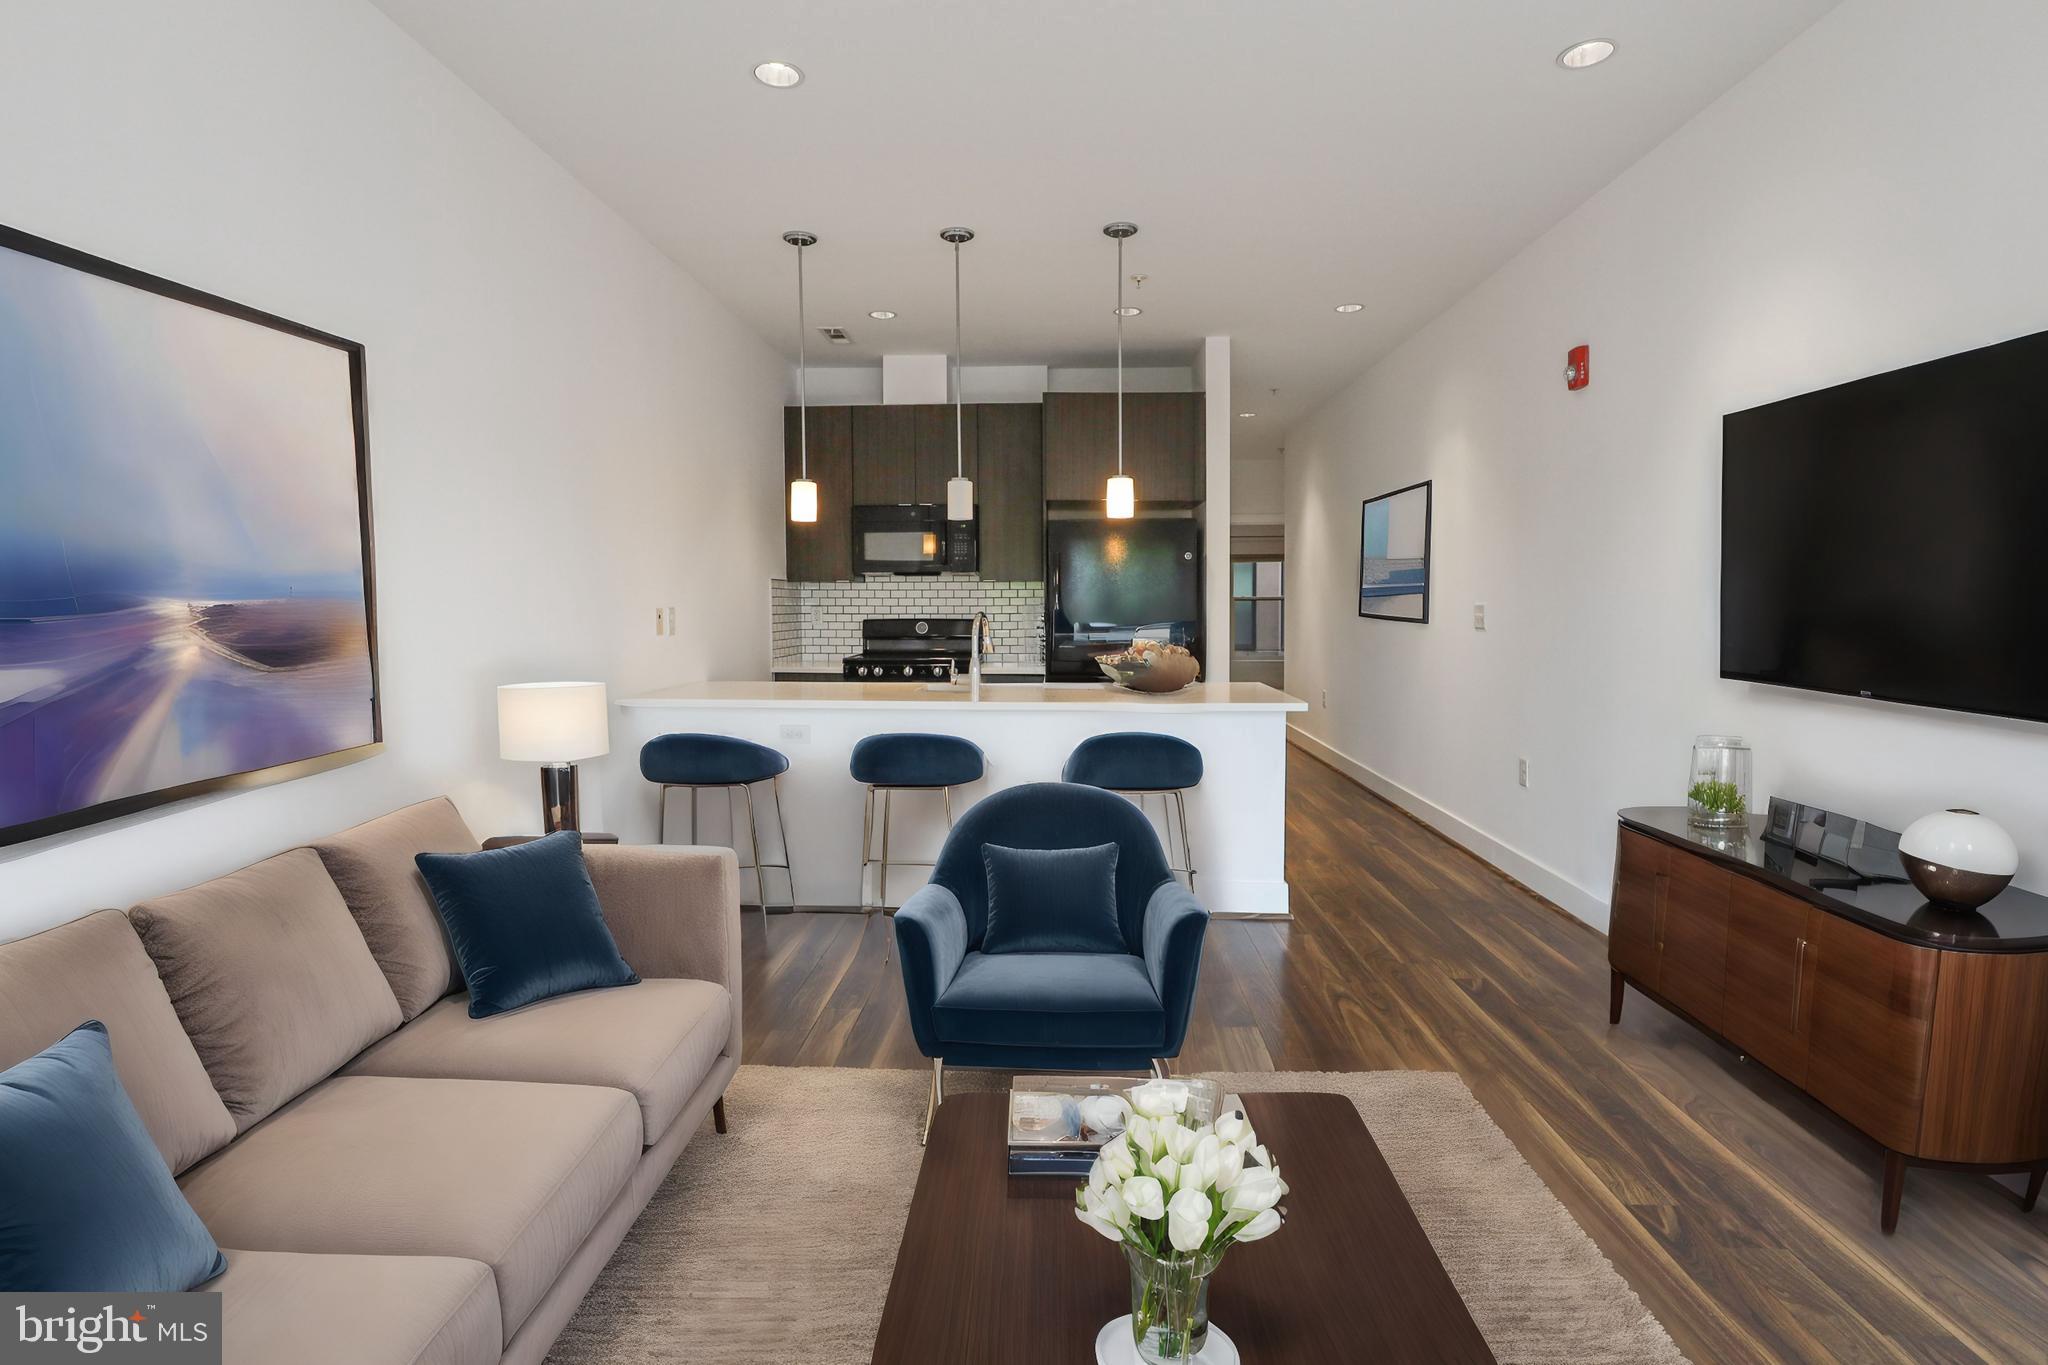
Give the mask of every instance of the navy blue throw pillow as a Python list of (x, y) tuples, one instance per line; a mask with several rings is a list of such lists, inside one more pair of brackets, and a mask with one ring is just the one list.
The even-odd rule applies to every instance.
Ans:
[(636, 984), (640, 980), (623, 958), (606, 923), (584, 861), (580, 834), (566, 829), (524, 844), (464, 854), (422, 853), (415, 860), (433, 896), (470, 994), (469, 1016), (481, 1019), (576, 990)]
[(1024, 952), (1127, 953), (1119, 922), (1116, 895), (1117, 844), (1109, 843), (1091, 847), (1047, 850), (1019, 849), (984, 843), (982, 850), (987, 882), (987, 916), (981, 951), (987, 954)]
[(15, 1291), (162, 1293), (191, 1290), (225, 1271), (226, 1259), (174, 1180), (117, 1075), (106, 1027), (90, 1020), (39, 1053), (0, 1073), (0, 1286)]

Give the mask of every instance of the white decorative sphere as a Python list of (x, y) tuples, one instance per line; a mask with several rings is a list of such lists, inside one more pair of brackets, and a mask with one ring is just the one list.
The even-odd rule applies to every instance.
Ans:
[(2018, 868), (2018, 850), (2010, 835), (1994, 821), (1972, 810), (1952, 809), (1920, 817), (1901, 834), (1899, 844), (1900, 857), (1913, 884), (1937, 904), (1971, 909), (1992, 899), (2008, 885)]

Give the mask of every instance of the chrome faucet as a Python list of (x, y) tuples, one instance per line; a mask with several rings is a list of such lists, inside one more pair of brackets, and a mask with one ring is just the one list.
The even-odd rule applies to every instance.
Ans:
[(992, 628), (988, 615), (984, 612), (975, 612), (972, 623), (969, 660), (970, 701), (980, 701), (981, 695), (984, 657), (994, 655)]

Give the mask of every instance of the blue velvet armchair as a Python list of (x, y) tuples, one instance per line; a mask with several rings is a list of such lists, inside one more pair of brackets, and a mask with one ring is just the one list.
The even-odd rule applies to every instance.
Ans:
[[(943, 1098), (943, 1066), (1060, 1071), (1130, 1070), (1177, 1056), (1186, 1035), (1208, 915), (1188, 889), (1173, 878), (1153, 825), (1130, 801), (1104, 790), (1064, 782), (1006, 788), (980, 801), (961, 818), (941, 850), (930, 881), (897, 911), (895, 926), (912, 1030), (921, 1051), (934, 1061), (933, 1103)], [(1112, 842), (1118, 845), (1115, 888), (1123, 951), (1111, 953), (1021, 952), (986, 954), (981, 951), (987, 920), (987, 882), (981, 849), (988, 844), (1025, 849), (1083, 848)]]

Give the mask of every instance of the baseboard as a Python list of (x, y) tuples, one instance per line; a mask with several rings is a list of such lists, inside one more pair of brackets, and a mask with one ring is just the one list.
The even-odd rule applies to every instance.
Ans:
[(1380, 796), (1497, 869), (1604, 934), (1610, 918), (1607, 899), (1582, 887), (1546, 864), (1514, 848), (1290, 722), (1289, 741), (1372, 792)]

